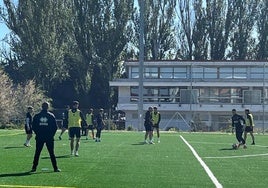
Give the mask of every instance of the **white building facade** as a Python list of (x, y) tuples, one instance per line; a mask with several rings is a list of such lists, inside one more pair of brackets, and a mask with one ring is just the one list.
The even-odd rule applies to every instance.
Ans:
[[(178, 60), (174, 61), (144, 61), (143, 92), (143, 109), (145, 113), (149, 106), (157, 106), (161, 114), (162, 118), (160, 125), (161, 130), (167, 130), (171, 128), (182, 130), (211, 131), (225, 131), (230, 128), (231, 110), (236, 109), (240, 115), (244, 115), (244, 110), (249, 109), (254, 116), (255, 126), (255, 131), (266, 131), (267, 127), (266, 122), (268, 119), (267, 113), (268, 89), (268, 61), (185, 61)], [(126, 74), (125, 78), (116, 79), (110, 82), (110, 86), (118, 88), (118, 99), (117, 110), (123, 110), (126, 114), (126, 127), (131, 127), (138, 130), (144, 130), (143, 125), (140, 125), (138, 116), (139, 86), (139, 61), (129, 61), (125, 62)]]

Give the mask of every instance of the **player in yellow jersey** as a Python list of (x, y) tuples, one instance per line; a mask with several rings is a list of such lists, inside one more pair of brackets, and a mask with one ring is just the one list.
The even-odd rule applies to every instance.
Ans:
[[(73, 101), (73, 105), (71, 109), (68, 111), (66, 119), (67, 119), (67, 123), (69, 131), (70, 143), (71, 155), (79, 156), (78, 151), (80, 145), (81, 131), (81, 124), (87, 125), (82, 112), (78, 109), (79, 105), (79, 102), (77, 101)], [(76, 139), (75, 147), (74, 145), (75, 137)]]
[(247, 138), (247, 133), (250, 133), (252, 140), (252, 145), (255, 145), (255, 139), (253, 134), (253, 130), (254, 124), (253, 116), (250, 112), (249, 109), (245, 109), (246, 119), (246, 125), (244, 133), (244, 138), (245, 142)]
[(90, 129), (91, 132), (91, 138), (94, 139), (95, 139), (94, 134), (94, 117), (93, 110), (94, 109), (90, 108), (88, 113), (86, 115), (86, 121), (88, 126), (86, 128), (86, 140), (88, 140), (88, 133)]
[(152, 118), (153, 124), (152, 128), (154, 129), (152, 130), (156, 129), (157, 135), (158, 143), (160, 143), (160, 137), (159, 128), (159, 124), (161, 120), (161, 115), (158, 110), (156, 106), (154, 108), (153, 106)]

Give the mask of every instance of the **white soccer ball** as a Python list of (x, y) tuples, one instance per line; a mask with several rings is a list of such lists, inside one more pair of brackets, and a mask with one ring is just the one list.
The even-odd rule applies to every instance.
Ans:
[(237, 147), (238, 149), (237, 144), (234, 143), (232, 146), (233, 149), (237, 149)]

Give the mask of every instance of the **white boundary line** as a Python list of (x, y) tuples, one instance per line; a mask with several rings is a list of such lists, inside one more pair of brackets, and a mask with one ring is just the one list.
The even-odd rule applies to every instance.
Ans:
[(16, 187), (17, 188), (75, 188), (73, 187), (60, 187), (46, 186), (31, 186), (17, 185), (0, 185), (0, 187), (5, 187), (12, 188)]
[(197, 153), (194, 149), (183, 137), (183, 136), (180, 135), (180, 137), (184, 142), (190, 149), (196, 158), (204, 169), (208, 175), (209, 177), (212, 181), (216, 187), (217, 188), (223, 188), (223, 187), (219, 182), (212, 172), (209, 168)]
[(212, 159), (221, 159), (236, 158), (240, 158), (253, 157), (264, 156), (268, 156), (268, 153), (263, 153), (265, 154), (259, 154), (245, 155), (235, 156), (231, 156), (217, 157), (205, 157), (203, 158)]

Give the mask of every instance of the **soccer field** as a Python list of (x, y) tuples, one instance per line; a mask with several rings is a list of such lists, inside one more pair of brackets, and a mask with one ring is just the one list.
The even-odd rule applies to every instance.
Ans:
[[(144, 132), (104, 132), (102, 136), (102, 142), (96, 143), (92, 140), (86, 140), (82, 136), (79, 157), (70, 156), (69, 142), (67, 134), (64, 134), (63, 138), (60, 142), (57, 138), (59, 134), (55, 137), (55, 152), (57, 159), (58, 165), (62, 172), (58, 173), (54, 173), (46, 147), (42, 150), (38, 168), (36, 173), (30, 173), (35, 147), (35, 143), (34, 139), (30, 140), (33, 147), (28, 148), (24, 147), (25, 135), (22, 130), (0, 130), (0, 187), (34, 187), (38, 188), (45, 187), (52, 187), (101, 188), (120, 187), (124, 188), (131, 187), (161, 188), (165, 187), (188, 188), (209, 188), (218, 187), (235, 188), (239, 187), (248, 188), (265, 188), (268, 184), (267, 174), (268, 158), (268, 136), (260, 134), (255, 135), (256, 141), (256, 145), (252, 146), (249, 144), (247, 149), (231, 150), (232, 143), (236, 142), (235, 135), (220, 133), (195, 133), (165, 132), (161, 133), (161, 143), (157, 143), (153, 145), (143, 144)], [(251, 143), (250, 135), (247, 142)]]

